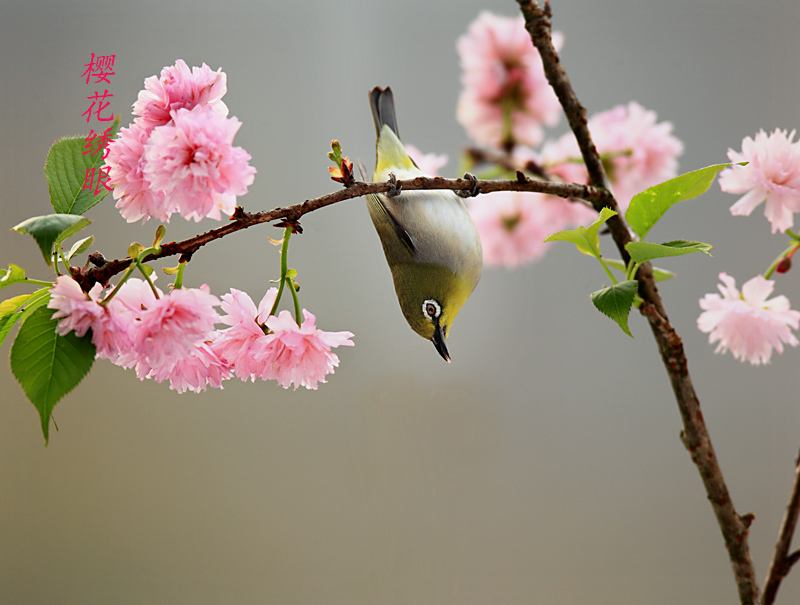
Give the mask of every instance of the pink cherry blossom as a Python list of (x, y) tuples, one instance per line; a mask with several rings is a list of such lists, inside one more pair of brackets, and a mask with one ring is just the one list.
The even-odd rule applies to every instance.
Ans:
[(146, 161), (143, 173), (154, 189), (161, 192), (177, 207), (177, 211), (186, 219), (198, 221), (205, 217), (221, 220), (221, 213), (231, 215), (236, 205), (236, 197), (247, 193), (247, 188), (254, 180), (255, 168), (249, 166), (250, 155), (240, 147), (232, 147), (233, 139), (241, 124), (236, 118), (227, 118), (208, 108), (198, 106), (191, 110), (180, 109), (173, 113), (173, 122), (154, 129), (145, 146)]
[(701, 332), (710, 333), (709, 343), (719, 342), (715, 352), (731, 351), (735, 358), (756, 365), (769, 362), (773, 349), (782, 354), (784, 343), (795, 347), (800, 343), (790, 329), (797, 329), (800, 324), (800, 312), (791, 310), (789, 300), (783, 295), (767, 300), (774, 288), (774, 282), (759, 275), (751, 279), (743, 285), (741, 293), (736, 289), (734, 279), (723, 272), (719, 276), (722, 283), (717, 286), (721, 294), (707, 294), (699, 303), (704, 312), (698, 317), (697, 324)]
[[(595, 115), (587, 123), (598, 152), (604, 157), (607, 174), (618, 203), (622, 209), (626, 209), (634, 195), (654, 185), (676, 176), (678, 165), (677, 158), (683, 151), (683, 145), (672, 133), (673, 125), (669, 122), (657, 122), (657, 114), (632, 101), (626, 106), (618, 106)], [(588, 177), (574, 135), (567, 133), (554, 142), (546, 143), (542, 150), (543, 160), (547, 168), (566, 182), (587, 183)]]
[[(511, 143), (538, 145), (543, 139), (543, 125), (554, 126), (558, 121), (562, 112), (559, 103), (546, 79), (541, 59), (524, 26), (524, 17), (509, 18), (483, 11), (456, 43), (461, 65), (463, 89), (458, 102), (457, 118), (472, 139), (479, 143), (495, 146)], [(554, 46), (559, 50), (564, 38), (556, 31), (553, 35)]]
[(151, 218), (168, 223), (171, 213), (175, 211), (175, 205), (168, 201), (162, 192), (153, 189), (144, 175), (145, 160), (144, 155), (144, 146), (149, 137), (149, 132), (137, 124), (132, 124), (130, 128), (121, 128), (118, 137), (109, 143), (106, 165), (110, 167), (108, 185), (113, 187), (113, 196), (117, 201), (116, 206), (127, 222), (135, 222), (141, 218), (144, 224)]
[(277, 288), (270, 288), (260, 302), (258, 308), (247, 293), (232, 288), (230, 293), (222, 296), (221, 309), (226, 314), (220, 318), (220, 322), (231, 327), (215, 333), (211, 347), (218, 356), (231, 366), (236, 376), (244, 381), (254, 380), (263, 373), (263, 360), (266, 355), (265, 350), (270, 340), (262, 327), (266, 322), (277, 295)]
[(152, 368), (158, 368), (164, 365), (172, 364), (190, 353), (196, 345), (208, 339), (214, 330), (214, 324), (220, 319), (214, 307), (220, 304), (219, 298), (210, 294), (208, 285), (195, 289), (182, 288), (171, 291), (168, 295), (154, 300), (141, 313), (134, 346), (134, 351), (139, 361)]
[(354, 335), (349, 332), (325, 332), (316, 328), (314, 315), (303, 309), (305, 320), (300, 328), (288, 311), (283, 311), (277, 316), (269, 316), (278, 289), (270, 288), (257, 308), (247, 293), (232, 289), (230, 294), (223, 295), (221, 308), (226, 314), (220, 321), (231, 327), (217, 332), (210, 347), (232, 368), (236, 376), (244, 381), (260, 378), (264, 380), (276, 380), (286, 389), (292, 384), (313, 389), (339, 364), (339, 358), (329, 350), (340, 345), (354, 345), (349, 339)]
[(56, 283), (51, 290), (47, 307), (56, 311), (51, 318), (59, 320), (55, 332), (63, 336), (72, 331), (79, 337), (83, 337), (90, 328), (92, 332), (91, 339), (96, 348), (97, 358), (115, 359), (123, 352), (128, 350), (132, 343), (132, 319), (123, 306), (112, 300), (105, 305), (100, 305), (103, 288), (99, 283), (94, 285), (88, 294), (82, 291), (77, 282), (69, 276), (62, 275), (57, 278)]
[(597, 214), (583, 205), (559, 198), (532, 193), (512, 192), (496, 192), (483, 199), (469, 200), (468, 207), (481, 239), (485, 263), (489, 266), (513, 267), (537, 260), (544, 255), (550, 244), (543, 241), (546, 237), (562, 229), (591, 221)]
[(172, 113), (182, 108), (191, 109), (197, 106), (208, 106), (215, 112), (223, 116), (228, 116), (228, 107), (220, 100), (226, 92), (226, 74), (220, 70), (213, 71), (204, 63), (202, 67), (194, 67), (190, 70), (186, 63), (179, 59), (174, 66), (163, 67), (160, 77), (152, 76), (145, 80), (145, 89), (140, 92), (133, 108), (134, 115), (140, 116), (135, 122), (149, 132), (154, 128), (169, 123), (172, 119)]
[(293, 383), (296, 390), (300, 385), (310, 389), (317, 389), (319, 382), (325, 383), (325, 375), (332, 373), (339, 364), (339, 357), (331, 352), (331, 348), (342, 346), (354, 346), (350, 339), (354, 335), (349, 332), (326, 332), (316, 328), (314, 315), (303, 308), (304, 321), (299, 328), (289, 311), (282, 311), (278, 316), (270, 316), (266, 323), (268, 329), (272, 332), (266, 354), (263, 360), (264, 368), (262, 378), (275, 380), (286, 389)]
[(771, 225), (773, 233), (777, 231), (783, 232), (792, 227), (794, 223), (794, 213), (800, 211), (800, 141), (793, 142), (795, 131), (776, 130), (768, 136), (762, 129), (755, 135), (755, 139), (746, 136), (742, 143), (742, 153), (729, 149), (728, 156), (732, 163), (749, 162), (746, 166), (733, 166), (720, 172), (719, 183), (722, 190), (729, 193), (744, 194), (730, 209), (732, 215), (747, 216), (760, 204), (765, 201), (765, 215)]
[(411, 144), (404, 144), (406, 151), (422, 172), (430, 176), (438, 176), (439, 170), (447, 164), (449, 159), (447, 155), (443, 154), (427, 153), (422, 153), (418, 148)]
[(145, 361), (138, 363), (135, 370), (140, 379), (150, 378), (159, 383), (169, 379), (170, 389), (183, 393), (188, 390), (198, 393), (206, 390), (208, 386), (215, 388), (223, 388), (221, 383), (231, 377), (231, 369), (212, 349), (207, 342), (200, 342), (189, 353), (170, 363), (154, 368), (149, 367)]

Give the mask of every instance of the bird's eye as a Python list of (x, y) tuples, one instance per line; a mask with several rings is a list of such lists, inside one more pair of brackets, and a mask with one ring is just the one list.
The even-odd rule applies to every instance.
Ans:
[(440, 316), (441, 312), (441, 308), (438, 302), (432, 299), (429, 299), (424, 301), (422, 308), (424, 316), (431, 321)]

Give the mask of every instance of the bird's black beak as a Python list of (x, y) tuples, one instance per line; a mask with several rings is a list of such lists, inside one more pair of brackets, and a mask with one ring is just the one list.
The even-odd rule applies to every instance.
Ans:
[(450, 363), (451, 360), (446, 346), (445, 340), (444, 331), (441, 326), (437, 324), (435, 329), (434, 334), (431, 340), (435, 347), (444, 360)]

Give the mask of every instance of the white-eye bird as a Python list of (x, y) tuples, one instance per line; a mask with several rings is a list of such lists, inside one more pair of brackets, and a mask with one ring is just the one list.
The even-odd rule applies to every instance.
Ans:
[[(482, 270), (482, 250), (480, 238), (462, 199), (451, 190), (430, 190), (426, 191), (406, 191), (393, 195), (387, 194), (367, 195), (367, 203), (370, 215), (380, 238), (392, 275), (398, 300), (404, 315), (412, 329), (424, 338), (431, 341), (441, 356), (449, 363), (450, 359), (445, 342), (455, 317), (478, 283)], [(376, 166), (372, 182), (386, 181), (392, 173), (399, 181), (425, 175), (408, 155), (398, 135), (393, 93), (389, 87), (383, 89), (376, 87), (369, 94), (377, 134)]]

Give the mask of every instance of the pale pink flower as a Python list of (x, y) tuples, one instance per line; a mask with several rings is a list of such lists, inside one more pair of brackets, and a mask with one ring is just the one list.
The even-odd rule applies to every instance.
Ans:
[(699, 303), (704, 312), (698, 317), (697, 324), (701, 332), (710, 333), (709, 343), (719, 342), (715, 352), (731, 351), (735, 358), (756, 365), (769, 362), (773, 349), (782, 354), (784, 343), (795, 347), (800, 343), (790, 329), (797, 329), (800, 324), (800, 312), (791, 310), (789, 300), (783, 295), (767, 300), (774, 288), (774, 282), (759, 275), (744, 283), (741, 293), (736, 289), (734, 279), (723, 272), (719, 276), (722, 283), (717, 286), (721, 294), (707, 294)]
[(92, 332), (91, 339), (96, 348), (97, 358), (115, 359), (123, 352), (128, 350), (132, 343), (132, 319), (125, 309), (113, 299), (105, 305), (100, 305), (103, 288), (99, 283), (94, 285), (88, 294), (84, 293), (76, 281), (68, 276), (62, 275), (57, 278), (56, 283), (51, 290), (47, 307), (56, 311), (51, 318), (59, 320), (55, 332), (63, 336), (72, 331), (79, 337), (83, 337), (90, 328)]
[(484, 262), (489, 266), (514, 267), (540, 259), (551, 245), (543, 240), (550, 235), (567, 227), (589, 222), (596, 213), (582, 205), (559, 198), (535, 193), (513, 192), (496, 192), (483, 199), (469, 200), (468, 208), (480, 236), (483, 250)]
[(173, 290), (166, 296), (153, 300), (147, 308), (142, 311), (134, 345), (134, 352), (138, 357), (137, 361), (145, 364), (151, 368), (158, 368), (163, 365), (173, 364), (190, 353), (196, 345), (210, 338), (219, 317), (214, 307), (220, 304), (219, 298), (210, 294), (208, 286), (204, 285), (196, 289), (184, 288)]
[(748, 216), (760, 204), (765, 201), (765, 215), (771, 224), (773, 233), (777, 231), (783, 232), (792, 227), (794, 222), (793, 213), (800, 211), (800, 141), (793, 142), (795, 131), (787, 134), (787, 131), (777, 129), (768, 136), (762, 129), (755, 135), (755, 139), (746, 136), (742, 143), (742, 153), (729, 149), (728, 156), (732, 163), (749, 162), (746, 166), (733, 166), (720, 172), (719, 181), (721, 189), (726, 192), (736, 194), (745, 194), (729, 209), (733, 215)]
[(139, 116), (135, 121), (148, 131), (156, 127), (169, 123), (172, 119), (172, 113), (182, 108), (191, 109), (197, 106), (208, 106), (215, 112), (223, 116), (228, 116), (228, 107), (220, 100), (226, 92), (226, 74), (220, 70), (213, 71), (204, 63), (202, 67), (194, 67), (190, 70), (186, 63), (179, 59), (174, 66), (163, 67), (160, 77), (152, 76), (144, 80), (145, 89), (140, 92), (133, 106), (133, 114)]
[(418, 148), (411, 144), (405, 144), (406, 151), (411, 158), (422, 172), (430, 176), (438, 176), (439, 170), (447, 164), (449, 159), (447, 155), (443, 154), (427, 153), (422, 153)]
[(215, 388), (223, 388), (221, 383), (231, 377), (231, 369), (212, 349), (207, 342), (200, 342), (187, 354), (179, 358), (173, 363), (168, 363), (155, 368), (149, 367), (146, 362), (140, 362), (136, 367), (137, 376), (141, 379), (151, 378), (159, 383), (169, 379), (170, 389), (183, 393), (188, 390), (198, 393), (206, 390), (208, 386)]
[(161, 192), (154, 190), (144, 175), (144, 168), (146, 161), (144, 155), (144, 146), (149, 137), (149, 132), (137, 124), (133, 124), (128, 128), (121, 128), (117, 138), (109, 143), (106, 164), (110, 169), (107, 184), (113, 187), (113, 196), (117, 201), (116, 206), (127, 222), (134, 222), (140, 219), (144, 223), (151, 218), (167, 223), (171, 214), (176, 208)]
[(266, 355), (265, 350), (270, 340), (262, 327), (266, 322), (277, 295), (277, 288), (270, 288), (260, 302), (258, 308), (247, 293), (232, 288), (230, 294), (222, 295), (221, 310), (228, 315), (220, 317), (220, 322), (231, 327), (217, 332), (214, 336), (211, 347), (219, 357), (231, 366), (236, 376), (244, 381), (254, 380), (263, 373), (263, 359)]
[[(677, 158), (683, 151), (683, 145), (672, 133), (673, 125), (669, 122), (657, 122), (657, 114), (632, 101), (626, 106), (618, 106), (595, 115), (587, 123), (597, 150), (604, 158), (604, 165), (616, 199), (622, 209), (626, 209), (634, 195), (652, 186), (676, 176), (678, 165)], [(549, 170), (567, 182), (587, 183), (588, 177), (574, 135), (568, 132), (557, 141), (547, 143), (542, 150), (543, 160)]]
[(317, 389), (319, 382), (326, 383), (325, 376), (333, 372), (339, 364), (339, 357), (331, 352), (331, 348), (342, 346), (354, 346), (350, 339), (354, 335), (349, 332), (326, 332), (316, 328), (314, 315), (303, 308), (304, 321), (300, 327), (288, 311), (282, 311), (278, 316), (270, 316), (266, 321), (267, 328), (271, 331), (269, 345), (263, 360), (264, 366), (262, 378), (275, 380), (286, 389), (293, 383), (296, 390), (300, 385), (310, 389)]
[(253, 182), (256, 169), (248, 165), (250, 155), (240, 147), (232, 147), (233, 139), (241, 124), (236, 118), (227, 118), (207, 108), (198, 106), (191, 110), (180, 109), (173, 113), (173, 122), (153, 130), (145, 146), (146, 163), (144, 167), (144, 176), (155, 190), (161, 192), (176, 206), (179, 213), (188, 220), (193, 219), (198, 222), (205, 217), (221, 220), (221, 212), (229, 216), (234, 210), (237, 196), (245, 194), (249, 185)]
[[(524, 17), (508, 18), (483, 11), (456, 43), (462, 70), (461, 80), (464, 87), (457, 104), (457, 118), (472, 139), (480, 143), (495, 146), (511, 143), (538, 145), (543, 139), (543, 125), (554, 126), (562, 115), (560, 105), (545, 76), (541, 59), (524, 26)], [(555, 47), (560, 50), (564, 38), (556, 31), (552, 36)]]

